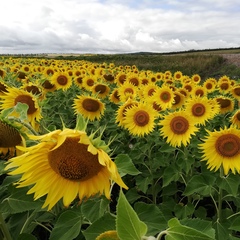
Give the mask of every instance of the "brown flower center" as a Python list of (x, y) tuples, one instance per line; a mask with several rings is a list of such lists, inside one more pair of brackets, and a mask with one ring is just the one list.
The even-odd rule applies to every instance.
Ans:
[(240, 87), (237, 87), (233, 89), (234, 94), (238, 96), (240, 96)]
[(174, 134), (178, 134), (180, 135), (185, 133), (189, 128), (189, 123), (187, 119), (181, 116), (177, 116), (173, 118), (170, 123), (170, 127), (172, 131)]
[(88, 99), (84, 99), (82, 103), (82, 107), (89, 112), (97, 112), (99, 110), (100, 106), (99, 102), (97, 100), (86, 98)]
[(139, 86), (139, 80), (138, 79), (133, 77), (134, 78), (131, 78), (130, 77), (129, 82), (136, 86)]
[(87, 151), (88, 145), (86, 145), (79, 143), (79, 137), (68, 137), (61, 146), (54, 150), (48, 153), (48, 160), (51, 167), (55, 172), (63, 177), (63, 178), (74, 181), (84, 181), (89, 179), (93, 177), (98, 174), (103, 167), (98, 161), (98, 154), (94, 155)]
[(25, 89), (29, 92), (31, 92), (36, 95), (39, 95), (41, 92), (37, 86), (27, 86)]
[(58, 84), (63, 86), (67, 84), (68, 82), (68, 78), (66, 76), (62, 75), (61, 75), (57, 77), (57, 80)]
[(94, 80), (92, 79), (87, 79), (86, 84), (91, 87), (92, 86), (94, 85)]
[(220, 105), (221, 108), (226, 108), (230, 106), (231, 105), (231, 101), (228, 99), (226, 99), (218, 98), (217, 101)]
[(169, 102), (171, 99), (171, 94), (167, 91), (163, 91), (165, 92), (161, 93), (160, 98), (163, 102)]
[(41, 85), (46, 89), (50, 89), (54, 88), (54, 85), (48, 80), (44, 81), (45, 82)]
[(114, 81), (115, 77), (113, 75), (109, 74), (104, 74), (103, 76), (105, 80), (110, 82)]
[(134, 115), (134, 122), (137, 126), (141, 126), (142, 127), (148, 124), (150, 119), (149, 115), (146, 111), (142, 110), (137, 111)]
[(100, 93), (101, 94), (105, 93), (107, 91), (107, 87), (106, 86), (102, 84), (98, 84), (97, 86), (96, 84), (95, 91)]
[(134, 90), (131, 88), (127, 88), (124, 90), (124, 94), (128, 93), (133, 94), (134, 94)]
[(35, 107), (35, 103), (31, 96), (25, 95), (18, 95), (15, 99), (15, 105), (19, 102), (27, 104), (29, 108), (28, 109), (27, 114), (32, 114), (36, 112), (38, 110)]
[(217, 151), (221, 156), (226, 157), (232, 157), (238, 154), (239, 154), (240, 150), (240, 138), (237, 136), (233, 134), (226, 134), (221, 136), (216, 140), (215, 147)]
[(193, 105), (192, 108), (192, 114), (195, 116), (200, 117), (198, 116), (203, 116), (205, 112), (205, 110), (206, 110), (204, 105), (200, 103), (197, 103)]
[(197, 89), (195, 93), (196, 96), (203, 96), (204, 95), (204, 91), (201, 89)]
[(18, 131), (14, 128), (9, 125), (5, 124), (4, 123), (0, 121), (0, 147), (3, 148), (8, 148), (13, 147), (20, 144), (22, 141), (21, 137)]
[(0, 92), (8, 92), (7, 88), (4, 84), (0, 83)]
[(207, 83), (206, 86), (207, 89), (210, 90), (213, 88), (213, 87), (212, 83)]

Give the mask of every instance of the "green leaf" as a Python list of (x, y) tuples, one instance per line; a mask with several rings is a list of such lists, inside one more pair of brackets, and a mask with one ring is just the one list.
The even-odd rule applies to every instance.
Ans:
[(144, 222), (140, 221), (139, 217), (128, 202), (122, 191), (120, 191), (120, 193), (117, 206), (117, 211), (116, 228), (120, 239), (123, 240), (140, 240), (142, 236), (146, 234), (147, 230), (147, 226)]
[(230, 194), (232, 194), (235, 198), (238, 194), (238, 190), (240, 182), (239, 176), (237, 175), (229, 174), (228, 176), (220, 178), (219, 179), (218, 183), (220, 188), (221, 188), (225, 190)]
[(23, 121), (28, 119), (27, 114), (27, 113), (29, 106), (25, 103), (18, 102), (15, 106), (15, 108), (14, 106), (16, 112), (20, 114), (19, 115), (20, 120), (21, 120)]
[(34, 201), (33, 199), (33, 195), (28, 195), (27, 192), (28, 189), (24, 188), (15, 188), (12, 194), (1, 203), (5, 203), (4, 204), (0, 204), (4, 207), (8, 206), (11, 213), (18, 213), (26, 211), (40, 209), (42, 205), (42, 203), (40, 200)]
[(82, 217), (80, 211), (74, 210), (68, 210), (64, 212), (63, 212), (58, 219), (50, 235), (50, 236), (49, 240), (60, 240), (73, 239), (77, 237), (80, 232), (82, 221)]
[(240, 216), (237, 216), (232, 222), (230, 227), (228, 228), (232, 230), (239, 231), (240, 233)]
[(210, 235), (209, 232), (210, 231), (200, 231), (191, 227), (182, 225), (176, 218), (174, 218), (168, 221), (169, 228), (166, 231), (167, 237), (166, 235), (166, 240), (209, 240), (214, 240), (215, 238), (215, 236), (213, 236), (212, 231)]
[(36, 240), (38, 239), (34, 236), (30, 234), (26, 233), (23, 233), (19, 235), (17, 239), (18, 240)]
[(141, 220), (146, 223), (148, 228), (147, 235), (152, 235), (152, 236), (167, 228), (167, 220), (166, 218), (158, 207), (154, 204), (149, 204), (141, 202), (137, 202), (134, 206), (134, 208), (140, 219)]
[(186, 188), (184, 192), (184, 195), (188, 196), (194, 194), (192, 193), (197, 193), (203, 196), (207, 196), (211, 193), (212, 189), (212, 185), (214, 184), (216, 179), (214, 176), (205, 174), (206, 175), (203, 174), (199, 175), (195, 175), (191, 178), (187, 184)]
[(213, 226), (215, 228), (216, 234), (216, 239), (223, 240), (228, 239), (230, 233), (229, 228), (229, 226), (225, 226), (225, 224), (223, 223), (218, 222), (220, 221), (216, 221)]
[(174, 210), (174, 212), (176, 216), (178, 219), (182, 219), (187, 218), (187, 217), (192, 215), (193, 214), (195, 209), (193, 204), (191, 203), (189, 203), (185, 205), (181, 204), (176, 204)]
[(116, 218), (112, 215), (110, 213), (106, 213), (105, 215), (98, 219), (94, 222), (84, 231), (83, 232), (84, 237), (85, 235), (86, 240), (91, 240), (96, 239), (96, 237), (100, 235), (102, 233), (106, 231), (112, 230), (116, 230), (116, 226), (115, 224)]
[(180, 175), (179, 172), (176, 167), (171, 166), (167, 167), (164, 171), (163, 176), (163, 187), (167, 186), (168, 185), (173, 181), (177, 181), (178, 180)]
[(115, 161), (114, 161), (117, 166), (119, 172), (121, 176), (123, 176), (127, 174), (135, 176), (141, 173), (134, 165), (131, 159), (128, 154), (118, 154), (115, 159)]
[(97, 220), (98, 219), (103, 216), (108, 206), (109, 202), (109, 200), (105, 198), (101, 198), (103, 199), (90, 199), (87, 201), (82, 203), (81, 205), (81, 209), (82, 213), (89, 221), (93, 222)]

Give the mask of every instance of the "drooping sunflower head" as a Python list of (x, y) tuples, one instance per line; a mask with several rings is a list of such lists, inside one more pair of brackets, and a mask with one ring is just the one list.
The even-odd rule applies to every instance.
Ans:
[(217, 131), (212, 132), (208, 131), (208, 136), (203, 139), (203, 143), (199, 144), (199, 147), (203, 153), (202, 161), (207, 161), (208, 169), (217, 171), (221, 167), (223, 167), (224, 173), (226, 176), (230, 170), (234, 173), (237, 171), (239, 174), (240, 170), (240, 165), (239, 161), (240, 153), (240, 130), (232, 126), (229, 128), (226, 127)]
[(85, 132), (66, 128), (63, 130), (57, 130), (41, 136), (31, 136), (29, 137), (40, 142), (30, 147), (26, 147), (22, 148), (25, 153), (17, 157), (11, 159), (5, 170), (10, 170), (9, 175), (16, 175), (21, 174), (21, 178), (18, 183), (18, 187), (32, 186), (28, 194), (34, 193), (34, 200), (46, 195), (46, 198), (43, 207), (48, 207), (48, 211), (61, 199), (63, 199), (63, 205), (68, 206), (77, 198), (81, 200), (94, 196), (103, 194), (110, 199), (110, 189), (111, 181), (115, 182), (120, 186), (127, 189), (127, 187), (123, 182), (119, 174), (116, 166), (107, 153), (103, 149), (92, 144), (93, 140), (89, 138)]
[(236, 110), (233, 114), (231, 118), (230, 117), (230, 121), (232, 124), (237, 126), (237, 128), (240, 128), (240, 110)]
[(180, 108), (184, 105), (185, 101), (185, 97), (180, 91), (176, 90), (175, 92), (174, 90), (174, 103), (172, 105), (172, 109), (173, 109), (175, 110)]
[(131, 99), (130, 97), (126, 102), (119, 106), (119, 107), (116, 113), (116, 123), (118, 123), (118, 125), (124, 127), (123, 122), (126, 116), (126, 113), (127, 109), (134, 107), (132, 106), (136, 106), (140, 103), (136, 101)]
[(110, 91), (110, 87), (106, 84), (102, 83), (96, 83), (96, 84), (92, 86), (92, 91), (94, 95), (95, 93), (98, 97), (103, 99), (103, 98), (107, 97)]
[(7, 88), (8, 90), (8, 85), (6, 84), (2, 81), (0, 81), (0, 96), (6, 95), (4, 94), (8, 92)]
[(218, 103), (220, 107), (220, 113), (224, 114), (228, 112), (230, 112), (234, 110), (234, 100), (232, 98), (223, 96), (219, 96), (215, 97), (215, 98)]
[(6, 153), (8, 157), (12, 157), (20, 154), (20, 152), (16, 147), (16, 146), (21, 145), (25, 145), (25, 141), (20, 132), (18, 128), (2, 120), (0, 120), (0, 155), (6, 155)]
[(113, 89), (109, 97), (109, 100), (114, 103), (117, 104), (120, 102), (120, 96), (119, 98), (118, 88), (114, 88), (116, 89)]
[(86, 118), (92, 121), (96, 119), (100, 119), (104, 113), (105, 109), (105, 104), (99, 99), (95, 97), (80, 95), (75, 98), (74, 101), (73, 107), (76, 114), (80, 113), (81, 114)]
[(160, 131), (160, 135), (162, 135), (171, 146), (175, 147), (179, 147), (182, 145), (187, 146), (190, 142), (192, 134), (193, 135), (195, 135), (198, 130), (190, 116), (183, 110), (180, 111), (172, 112), (167, 115), (164, 116), (162, 120), (160, 120), (159, 125), (162, 126)]
[(233, 97), (239, 101), (240, 99), (240, 85), (236, 85), (231, 88), (231, 93)]

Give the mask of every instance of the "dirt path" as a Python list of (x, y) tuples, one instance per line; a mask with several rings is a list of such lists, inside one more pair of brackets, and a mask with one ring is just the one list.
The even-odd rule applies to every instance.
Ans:
[(226, 60), (227, 58), (227, 62), (230, 64), (234, 64), (239, 67), (240, 67), (240, 54), (221, 54)]

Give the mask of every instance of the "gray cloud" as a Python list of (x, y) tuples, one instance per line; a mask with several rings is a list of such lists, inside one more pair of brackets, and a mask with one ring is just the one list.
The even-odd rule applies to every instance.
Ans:
[(73, 52), (100, 53), (150, 51), (156, 52), (177, 51), (196, 49), (239, 47), (240, 43), (240, 37), (238, 34), (238, 26), (240, 19), (238, 12), (240, 5), (237, 0), (203, 0), (195, 2), (185, 0), (181, 1), (173, 0), (154, 1), (134, 0), (129, 1), (109, 0), (89, 0), (88, 2), (80, 0), (43, 0), (37, 3), (30, 0), (9, 0), (3, 2), (3, 12), (0, 16), (0, 53), (41, 53), (45, 52), (68, 53)]

